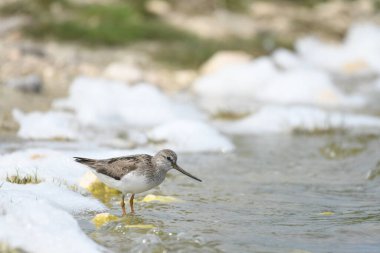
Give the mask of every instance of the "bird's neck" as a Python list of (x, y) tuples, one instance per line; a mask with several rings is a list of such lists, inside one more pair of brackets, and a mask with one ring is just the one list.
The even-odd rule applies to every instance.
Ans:
[(156, 182), (157, 180), (157, 184), (159, 184), (165, 179), (167, 171), (165, 168), (158, 168), (160, 167), (156, 168), (157, 172), (156, 171), (156, 176), (154, 178)]

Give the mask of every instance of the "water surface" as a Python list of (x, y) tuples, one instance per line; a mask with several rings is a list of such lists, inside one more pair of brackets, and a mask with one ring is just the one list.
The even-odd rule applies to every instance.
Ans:
[[(149, 193), (174, 196), (185, 202), (168, 204), (156, 203), (136, 203), (136, 215), (112, 222), (98, 229), (90, 221), (95, 214), (91, 213), (78, 216), (80, 224), (86, 233), (100, 244), (116, 252), (174, 252), (346, 252), (380, 252), (380, 177), (370, 181), (366, 177), (367, 172), (375, 167), (380, 158), (380, 142), (378, 137), (343, 134), (319, 135), (277, 135), (242, 137), (235, 137), (236, 152), (224, 154), (182, 154), (178, 157), (180, 165), (204, 181), (200, 183), (172, 170), (163, 184)], [(119, 198), (115, 196), (110, 203), (112, 213), (120, 216)], [(147, 224), (155, 228), (127, 228), (124, 224)]]

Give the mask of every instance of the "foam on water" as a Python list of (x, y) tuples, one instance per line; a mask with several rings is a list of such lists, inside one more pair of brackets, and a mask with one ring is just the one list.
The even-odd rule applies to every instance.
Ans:
[(234, 149), (234, 145), (230, 141), (211, 126), (201, 121), (185, 120), (177, 120), (159, 126), (150, 131), (148, 135), (150, 139), (156, 142), (164, 142), (163, 147), (168, 147), (178, 151), (191, 152), (214, 151), (230, 151)]
[[(90, 239), (83, 233), (75, 219), (67, 212), (53, 206), (43, 199), (32, 197), (35, 196), (24, 191), (13, 190), (6, 182), (0, 192), (0, 241), (5, 242), (15, 248), (20, 248), (28, 252), (39, 253), (48, 253), (52, 252), (63, 253), (71, 253), (82, 252), (95, 253), (105, 251), (98, 245)], [(55, 197), (59, 199), (59, 195)]]
[(55, 183), (46, 183), (42, 182), (37, 184), (28, 184), (24, 185), (20, 184), (3, 183), (1, 189), (2, 192), (5, 193), (5, 197), (9, 200), (16, 199), (19, 197), (27, 198), (30, 199), (41, 200), (53, 206), (64, 210), (71, 213), (80, 213), (86, 211), (103, 211), (107, 209), (102, 203), (95, 199), (83, 196), (79, 193), (71, 190), (62, 181), (61, 183), (58, 178)]
[(18, 175), (22, 176), (31, 175), (37, 175), (38, 178), (42, 180), (52, 182), (58, 179), (66, 182), (71, 185), (77, 183), (80, 178), (86, 171), (84, 167), (77, 163), (70, 157), (61, 152), (45, 149), (26, 149), (6, 154), (0, 155), (0, 180), (4, 180), (8, 176)]
[(74, 111), (78, 120), (82, 125), (91, 126), (98, 128), (112, 128), (125, 129), (129, 127), (144, 128), (152, 127), (178, 117), (182, 117), (182, 113), (178, 113), (178, 109), (176, 104), (156, 88), (155, 86), (143, 83), (133, 86), (129, 86), (124, 83), (84, 77), (81, 77), (74, 80), (69, 92), (69, 97), (55, 102), (54, 108), (68, 108)]
[(297, 68), (282, 72), (274, 77), (257, 95), (258, 99), (265, 102), (288, 104), (308, 104), (320, 106), (343, 106), (341, 105), (356, 106), (363, 105), (366, 101), (360, 97), (349, 97), (344, 95), (334, 84), (329, 76), (322, 71), (311, 68)]
[[(226, 138), (219, 134), (210, 125), (206, 126), (205, 123), (194, 123), (193, 120), (203, 120), (207, 117), (190, 102), (177, 99), (172, 99), (161, 92), (154, 86), (146, 84), (140, 84), (133, 86), (129, 86), (124, 83), (106, 80), (81, 77), (75, 80), (70, 89), (70, 94), (68, 98), (55, 101), (53, 111), (44, 113), (34, 112), (25, 115), (19, 111), (14, 111), (14, 116), (20, 125), (19, 136), (23, 138), (40, 139), (68, 139), (82, 141), (90, 140), (95, 143), (114, 146), (127, 147), (130, 142), (134, 145), (147, 145), (146, 130), (154, 128), (152, 138), (163, 131), (162, 129), (168, 127), (173, 130), (171, 137), (165, 136), (158, 136), (168, 140), (182, 151), (203, 151), (230, 150), (233, 146)], [(174, 129), (171, 122), (181, 122), (181, 120), (189, 120), (184, 129), (194, 134), (191, 142), (180, 140), (179, 133), (180, 129)], [(209, 133), (214, 140), (210, 142), (198, 141), (205, 137), (204, 132)], [(54, 111), (63, 109), (71, 112)], [(186, 125), (180, 123), (180, 128)]]
[(78, 125), (73, 115), (69, 113), (62, 112), (58, 112), (50, 111), (45, 113), (41, 112), (33, 112), (25, 114), (19, 110), (15, 109), (13, 112), (13, 116), (20, 126), (18, 132), (18, 136), (22, 138), (29, 139), (78, 139)]
[(274, 52), (271, 57), (262, 57), (247, 63), (223, 68), (216, 72), (198, 78), (194, 84), (194, 91), (200, 98), (201, 105), (208, 111), (217, 114), (224, 111), (242, 113), (255, 110), (257, 103), (274, 104), (304, 104), (325, 107), (364, 107), (368, 101), (356, 89), (350, 94), (346, 94), (334, 82), (334, 78), (339, 77), (345, 78), (356, 77), (372, 78), (380, 73), (380, 27), (373, 24), (363, 23), (357, 23), (352, 26), (347, 33), (346, 38), (340, 43), (327, 43), (315, 37), (306, 37), (299, 40), (295, 43), (295, 52), (284, 49), (279, 49)]
[(323, 42), (317, 38), (311, 37), (305, 38), (300, 40), (295, 44), (296, 50), (303, 60), (319, 68), (329, 71), (345, 75), (363, 75), (375, 72), (380, 73), (380, 27), (372, 24), (364, 23), (359, 23), (352, 26), (349, 30), (344, 41), (340, 44), (331, 44)]
[(361, 96), (356, 94), (350, 95), (345, 94), (333, 81), (328, 72), (315, 66), (287, 50), (278, 50), (273, 54), (272, 59), (267, 57), (259, 58), (249, 63), (239, 65), (223, 69), (215, 73), (200, 77), (194, 84), (194, 89), (200, 100), (201, 105), (207, 110), (215, 114), (221, 111), (225, 111), (241, 113), (248, 111), (252, 111), (257, 105), (257, 103), (274, 104), (302, 104), (313, 105), (323, 107), (361, 107), (366, 104), (366, 100)]
[(315, 131), (335, 129), (350, 129), (359, 128), (363, 130), (366, 128), (380, 128), (380, 118), (372, 116), (352, 114), (347, 113), (331, 112), (317, 108), (302, 106), (278, 107), (280, 106), (265, 106), (249, 116), (243, 119), (233, 122), (225, 122), (220, 125), (224, 132), (235, 134), (249, 134), (264, 133), (268, 132), (273, 133), (290, 133), (295, 130), (311, 131)]
[(286, 49), (281, 48), (276, 50), (272, 53), (272, 58), (275, 64), (282, 69), (286, 70), (296, 68), (303, 67), (306, 65), (295, 53), (291, 51)]
[(262, 57), (245, 64), (234, 65), (230, 67), (221, 69), (215, 73), (203, 76), (196, 80), (193, 87), (195, 92), (200, 96), (226, 98), (235, 97), (243, 97), (254, 98), (257, 92), (274, 76), (278, 74), (278, 72), (271, 60), (267, 57)]

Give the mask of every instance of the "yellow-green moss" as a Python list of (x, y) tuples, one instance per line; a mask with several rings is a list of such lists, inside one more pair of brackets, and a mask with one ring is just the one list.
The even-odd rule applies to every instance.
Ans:
[(36, 173), (32, 175), (28, 174), (23, 176), (19, 175), (18, 171), (17, 170), (16, 175), (7, 175), (6, 180), (8, 182), (16, 184), (37, 184), (41, 182), (41, 180), (37, 177), (37, 173)]

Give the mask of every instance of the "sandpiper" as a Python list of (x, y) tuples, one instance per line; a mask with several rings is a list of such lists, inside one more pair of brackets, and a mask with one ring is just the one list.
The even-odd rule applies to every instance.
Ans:
[(177, 165), (177, 157), (176, 153), (169, 149), (165, 149), (159, 151), (156, 155), (152, 156), (145, 154), (126, 156), (99, 160), (79, 157), (74, 157), (76, 162), (82, 163), (92, 169), (92, 170), (101, 181), (110, 187), (119, 190), (122, 194), (121, 206), (124, 217), (126, 214), (124, 198), (127, 193), (131, 193), (130, 202), (131, 213), (134, 213), (133, 201), (135, 194), (147, 191), (162, 183), (164, 180), (167, 172), (172, 169), (175, 169), (188, 176), (200, 182), (201, 180), (187, 172)]

